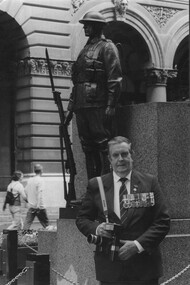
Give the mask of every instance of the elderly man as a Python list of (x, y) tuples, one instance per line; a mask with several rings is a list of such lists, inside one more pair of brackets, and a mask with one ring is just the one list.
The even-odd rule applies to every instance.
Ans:
[[(76, 223), (77, 227), (84, 235), (88, 237), (88, 241), (92, 242), (96, 244), (95, 260), (96, 276), (102, 285), (158, 285), (158, 280), (162, 273), (162, 263), (159, 245), (169, 231), (170, 221), (164, 197), (157, 180), (153, 175), (141, 173), (133, 169), (133, 153), (130, 141), (126, 138), (118, 136), (109, 141), (109, 160), (113, 170), (111, 173), (101, 176), (104, 191), (99, 186), (97, 177), (92, 179), (88, 183), (87, 191), (77, 218)], [(105, 198), (100, 193), (105, 193)], [(112, 224), (113, 229), (109, 228)]]

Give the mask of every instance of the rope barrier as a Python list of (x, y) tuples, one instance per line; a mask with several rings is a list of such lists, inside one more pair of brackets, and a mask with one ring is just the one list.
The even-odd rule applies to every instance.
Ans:
[(11, 285), (12, 284), (17, 280), (28, 271), (29, 267), (25, 267), (19, 274), (15, 276), (12, 280), (5, 284), (6, 285)]
[(57, 274), (57, 275), (61, 277), (65, 280), (69, 282), (74, 285), (79, 285), (79, 283), (71, 280), (64, 275), (63, 275), (53, 268), (50, 269)]
[[(190, 269), (190, 264), (187, 265), (187, 266), (178, 273), (166, 281), (165, 281), (159, 285), (166, 285), (173, 281), (174, 280), (178, 278), (183, 274), (189, 269)], [(79, 283), (71, 280), (64, 275), (60, 273), (55, 269), (52, 267), (50, 267), (51, 270), (59, 276), (68, 282), (69, 282), (74, 285), (79, 285)], [(10, 285), (20, 278), (23, 275), (28, 271), (29, 267), (25, 267), (21, 272), (10, 281), (4, 285)], [(33, 251), (33, 252), (37, 253), (39, 252), (32, 247), (25, 243), (23, 243), (24, 245)], [(51, 260), (50, 261), (51, 263)]]
[[(164, 285), (168, 284), (179, 277), (190, 268), (190, 264), (188, 265), (182, 270), (177, 274), (172, 277), (166, 281), (160, 284), (160, 285)], [(79, 283), (72, 281), (71, 280), (67, 278), (56, 270), (52, 268), (50, 269), (65, 280), (69, 282), (74, 285), (79, 285)]]
[(179, 277), (190, 268), (190, 264), (188, 264), (185, 268), (175, 275), (166, 281), (160, 284), (160, 285), (164, 285), (168, 284), (172, 281), (178, 278)]
[[(168, 284), (179, 277), (190, 268), (190, 264), (188, 265), (182, 270), (178, 273), (166, 281), (160, 284), (160, 285), (164, 285)], [(25, 267), (21, 272), (10, 281), (4, 285), (10, 285), (20, 278), (23, 275), (28, 271), (29, 267)], [(69, 282), (74, 285), (79, 285), (79, 283), (77, 282), (75, 282), (71, 280), (64, 275), (60, 273), (56, 270), (53, 268), (50, 269), (59, 276), (63, 278), (65, 280)]]
[(30, 246), (24, 243), (23, 243), (26, 247), (32, 250), (33, 252), (37, 253), (39, 252)]

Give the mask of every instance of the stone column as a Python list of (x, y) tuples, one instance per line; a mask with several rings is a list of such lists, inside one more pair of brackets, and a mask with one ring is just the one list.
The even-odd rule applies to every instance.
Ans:
[(177, 76), (177, 70), (168, 70), (156, 68), (149, 68), (151, 69), (146, 69), (145, 73), (145, 77), (147, 82), (147, 89), (146, 98), (147, 102), (166, 102), (167, 100), (166, 88), (167, 84), (167, 79), (169, 78), (173, 78)]

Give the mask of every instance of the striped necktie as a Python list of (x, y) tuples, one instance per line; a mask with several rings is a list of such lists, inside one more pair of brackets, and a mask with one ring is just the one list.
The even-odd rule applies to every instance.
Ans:
[(120, 180), (122, 183), (121, 187), (120, 188), (119, 194), (120, 200), (120, 213), (121, 223), (123, 224), (125, 221), (127, 217), (127, 208), (126, 210), (123, 206), (123, 196), (128, 194), (127, 189), (125, 183), (128, 179), (126, 178), (120, 178)]

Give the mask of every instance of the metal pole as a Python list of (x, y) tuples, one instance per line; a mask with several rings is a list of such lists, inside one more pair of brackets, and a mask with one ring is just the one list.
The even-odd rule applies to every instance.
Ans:
[[(18, 242), (17, 231), (15, 230), (3, 230), (3, 241), (2, 245), (3, 255), (3, 275), (5, 275), (7, 280), (8, 281), (12, 280), (17, 274), (17, 248)], [(17, 281), (16, 282), (15, 280), (14, 285), (17, 285)]]
[(32, 253), (31, 253), (27, 255), (26, 267), (27, 266), (29, 266), (31, 268), (26, 274), (26, 284), (29, 285), (50, 285), (50, 267), (49, 256), (48, 254)]

